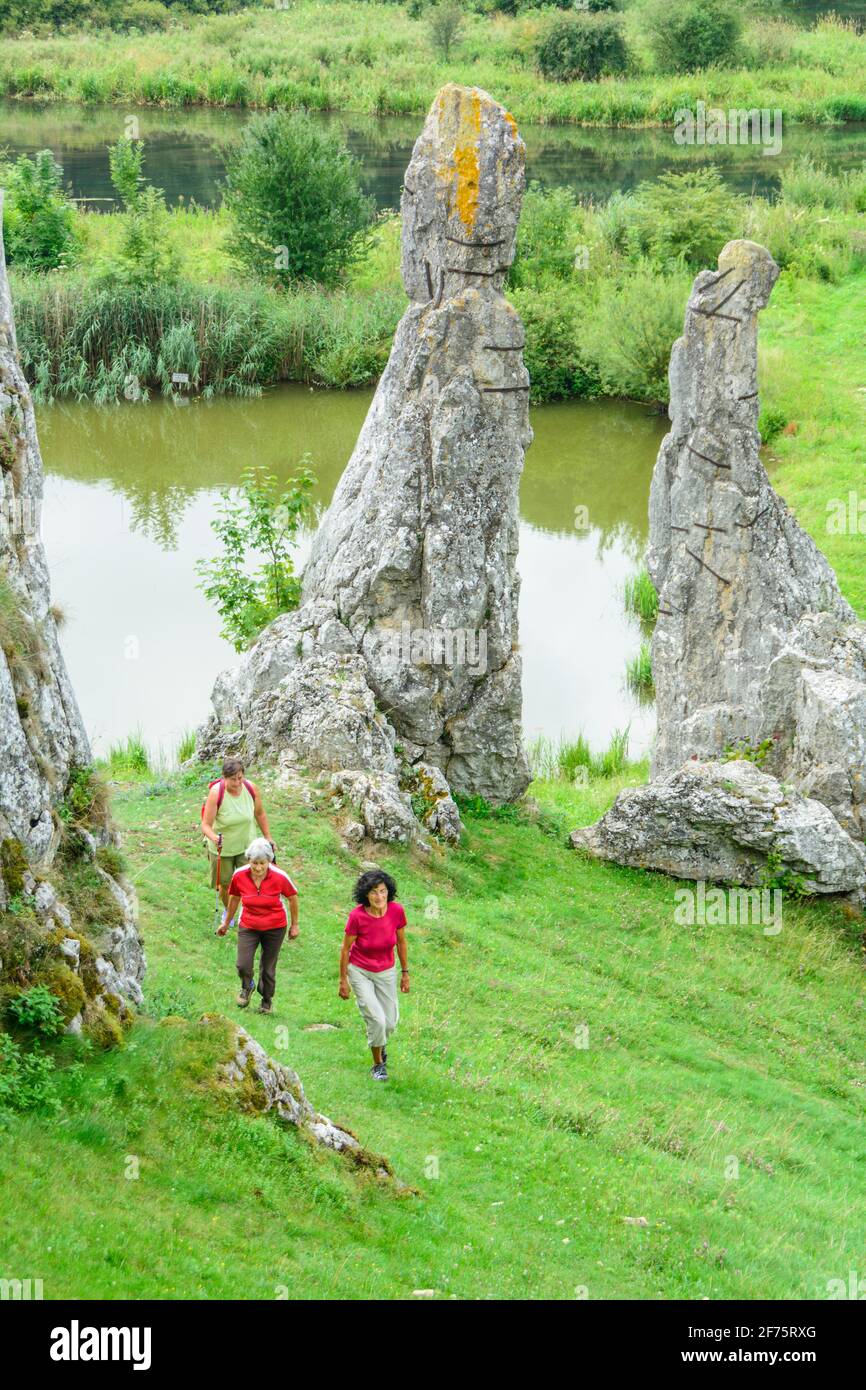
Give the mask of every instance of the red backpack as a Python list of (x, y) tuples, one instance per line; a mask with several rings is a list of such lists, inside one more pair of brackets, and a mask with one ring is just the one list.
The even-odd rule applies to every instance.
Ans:
[[(219, 790), (217, 800), (217, 812), (218, 812), (224, 798), (226, 788), (225, 783), (225, 779), (221, 777), (210, 782), (208, 786), (208, 794), (214, 786), (219, 785)], [(256, 792), (253, 786), (247, 779), (243, 779), (243, 784), (255, 801)], [(201, 819), (203, 819), (206, 804), (206, 800), (202, 805), (201, 812)]]

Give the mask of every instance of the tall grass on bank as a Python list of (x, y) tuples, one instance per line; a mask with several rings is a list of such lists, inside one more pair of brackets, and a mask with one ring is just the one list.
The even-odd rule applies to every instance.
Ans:
[(639, 618), (644, 627), (651, 628), (654, 624), (658, 615), (659, 598), (646, 567), (642, 568), (624, 582), (624, 604), (626, 611)]
[(461, 37), (446, 62), (431, 50), (426, 14), (413, 18), (401, 4), (295, 2), (285, 10), (261, 9), (200, 19), (159, 32), (115, 34), (97, 31), (46, 36), (18, 35), (5, 38), (0, 55), (0, 95), (91, 103), (133, 103), (178, 107), (197, 105), (363, 112), (373, 114), (424, 114), (440, 86), (449, 81), (479, 86), (505, 99), (518, 122), (598, 124), (627, 126), (673, 124), (678, 110), (702, 100), (710, 106), (784, 109), (786, 122), (866, 121), (866, 96), (861, 83), (866, 39), (854, 27), (829, 15), (811, 31), (759, 24), (748, 30), (735, 65), (688, 74), (663, 75), (653, 70), (638, 7), (627, 11), (632, 70), (616, 80), (561, 82), (544, 80), (537, 68), (538, 43), (551, 15), (538, 11), (513, 16), (466, 13)]
[(572, 739), (560, 734), (558, 741), (546, 735), (539, 735), (527, 743), (526, 752), (533, 779), (584, 784), (592, 780), (615, 777), (625, 770), (628, 759), (629, 729), (614, 731), (606, 749), (599, 753), (593, 753), (583, 733)]
[(343, 291), (301, 290), (284, 296), (244, 285), (212, 289), (186, 283), (137, 287), (119, 286), (98, 290), (82, 275), (39, 277), (20, 273), (12, 276), (21, 362), (40, 402), (60, 397), (89, 398), (100, 404), (141, 399), (154, 390), (173, 392), (172, 374), (187, 373), (191, 389), (205, 396), (259, 394), (263, 386), (286, 380), (313, 382), (343, 388), (367, 381), (382, 372), (405, 297), (388, 289), (359, 296)]
[(655, 697), (655, 691), (652, 668), (650, 643), (643, 641), (637, 654), (628, 660), (626, 666), (626, 685), (642, 704), (651, 704)]

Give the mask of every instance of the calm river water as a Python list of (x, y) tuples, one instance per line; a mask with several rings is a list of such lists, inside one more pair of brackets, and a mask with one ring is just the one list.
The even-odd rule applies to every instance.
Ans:
[[(146, 146), (145, 171), (151, 182), (164, 189), (169, 204), (191, 200), (208, 207), (219, 203), (225, 152), (236, 140), (250, 113), (209, 109), (162, 110), (138, 107), (120, 108), (0, 101), (0, 147), (15, 155), (50, 147), (63, 166), (74, 196), (99, 200), (92, 205), (99, 210), (113, 207), (114, 191), (110, 183), (107, 146), (129, 131), (125, 121), (133, 117)], [(668, 168), (682, 169), (717, 163), (730, 186), (742, 193), (772, 194), (777, 190), (780, 170), (791, 160), (806, 154), (838, 171), (863, 164), (866, 132), (863, 127), (850, 124), (836, 128), (784, 127), (781, 154), (768, 158), (758, 146), (677, 146), (672, 131), (540, 126), (520, 126), (527, 146), (527, 176), (549, 186), (568, 185), (580, 196), (606, 200), (614, 190), (626, 190)], [(363, 182), (380, 209), (398, 207), (403, 175), (422, 121), (417, 117), (377, 117), (346, 113), (318, 117), (323, 124), (336, 126), (361, 163)]]
[[(89, 404), (45, 406), (37, 412), (47, 476), (43, 526), (55, 601), (67, 615), (61, 638), (87, 727), (97, 752), (139, 727), (151, 749), (170, 759), (182, 734), (206, 717), (215, 674), (240, 658), (219, 635), (219, 618), (196, 587), (195, 560), (215, 554), (216, 542), (209, 525), (220, 488), (233, 486), (249, 461), (286, 477), (309, 450), (318, 478), (316, 505), (326, 506), (351, 451), (370, 400), (370, 392), (328, 392), (288, 386), (251, 401), (196, 401), (180, 407), (164, 402), (100, 409)], [(531, 413), (536, 439), (528, 452), (520, 499), (520, 635), (524, 661), (524, 724), (528, 736), (585, 733), (594, 747), (604, 746), (615, 729), (630, 725), (632, 753), (645, 749), (652, 734), (653, 712), (641, 708), (624, 687), (625, 663), (639, 647), (640, 631), (623, 610), (622, 583), (640, 563), (646, 536), (647, 497), (652, 466), (666, 423), (644, 407), (614, 402), (540, 406)], [(589, 529), (574, 529), (576, 507), (588, 508)], [(298, 556), (303, 562), (311, 539), (306, 534)]]

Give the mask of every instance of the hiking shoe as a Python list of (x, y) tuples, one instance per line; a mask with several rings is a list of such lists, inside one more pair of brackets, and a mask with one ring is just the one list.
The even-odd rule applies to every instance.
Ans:
[(255, 982), (247, 989), (242, 988), (238, 993), (236, 1001), (238, 1007), (243, 1008), (248, 1007), (252, 996), (255, 990)]
[(388, 1077), (386, 1065), (382, 1062), (373, 1066), (371, 1070), (371, 1076), (374, 1080), (381, 1081), (386, 1081)]
[(272, 1003), (269, 1001), (263, 1001), (257, 1011), (261, 1014), (272, 1014)]

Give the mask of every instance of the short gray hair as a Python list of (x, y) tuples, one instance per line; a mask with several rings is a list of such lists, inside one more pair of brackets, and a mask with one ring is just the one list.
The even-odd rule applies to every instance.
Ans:
[(248, 861), (266, 860), (270, 862), (274, 860), (274, 852), (270, 843), (267, 839), (261, 837), (252, 841), (247, 848), (245, 852), (245, 856)]

